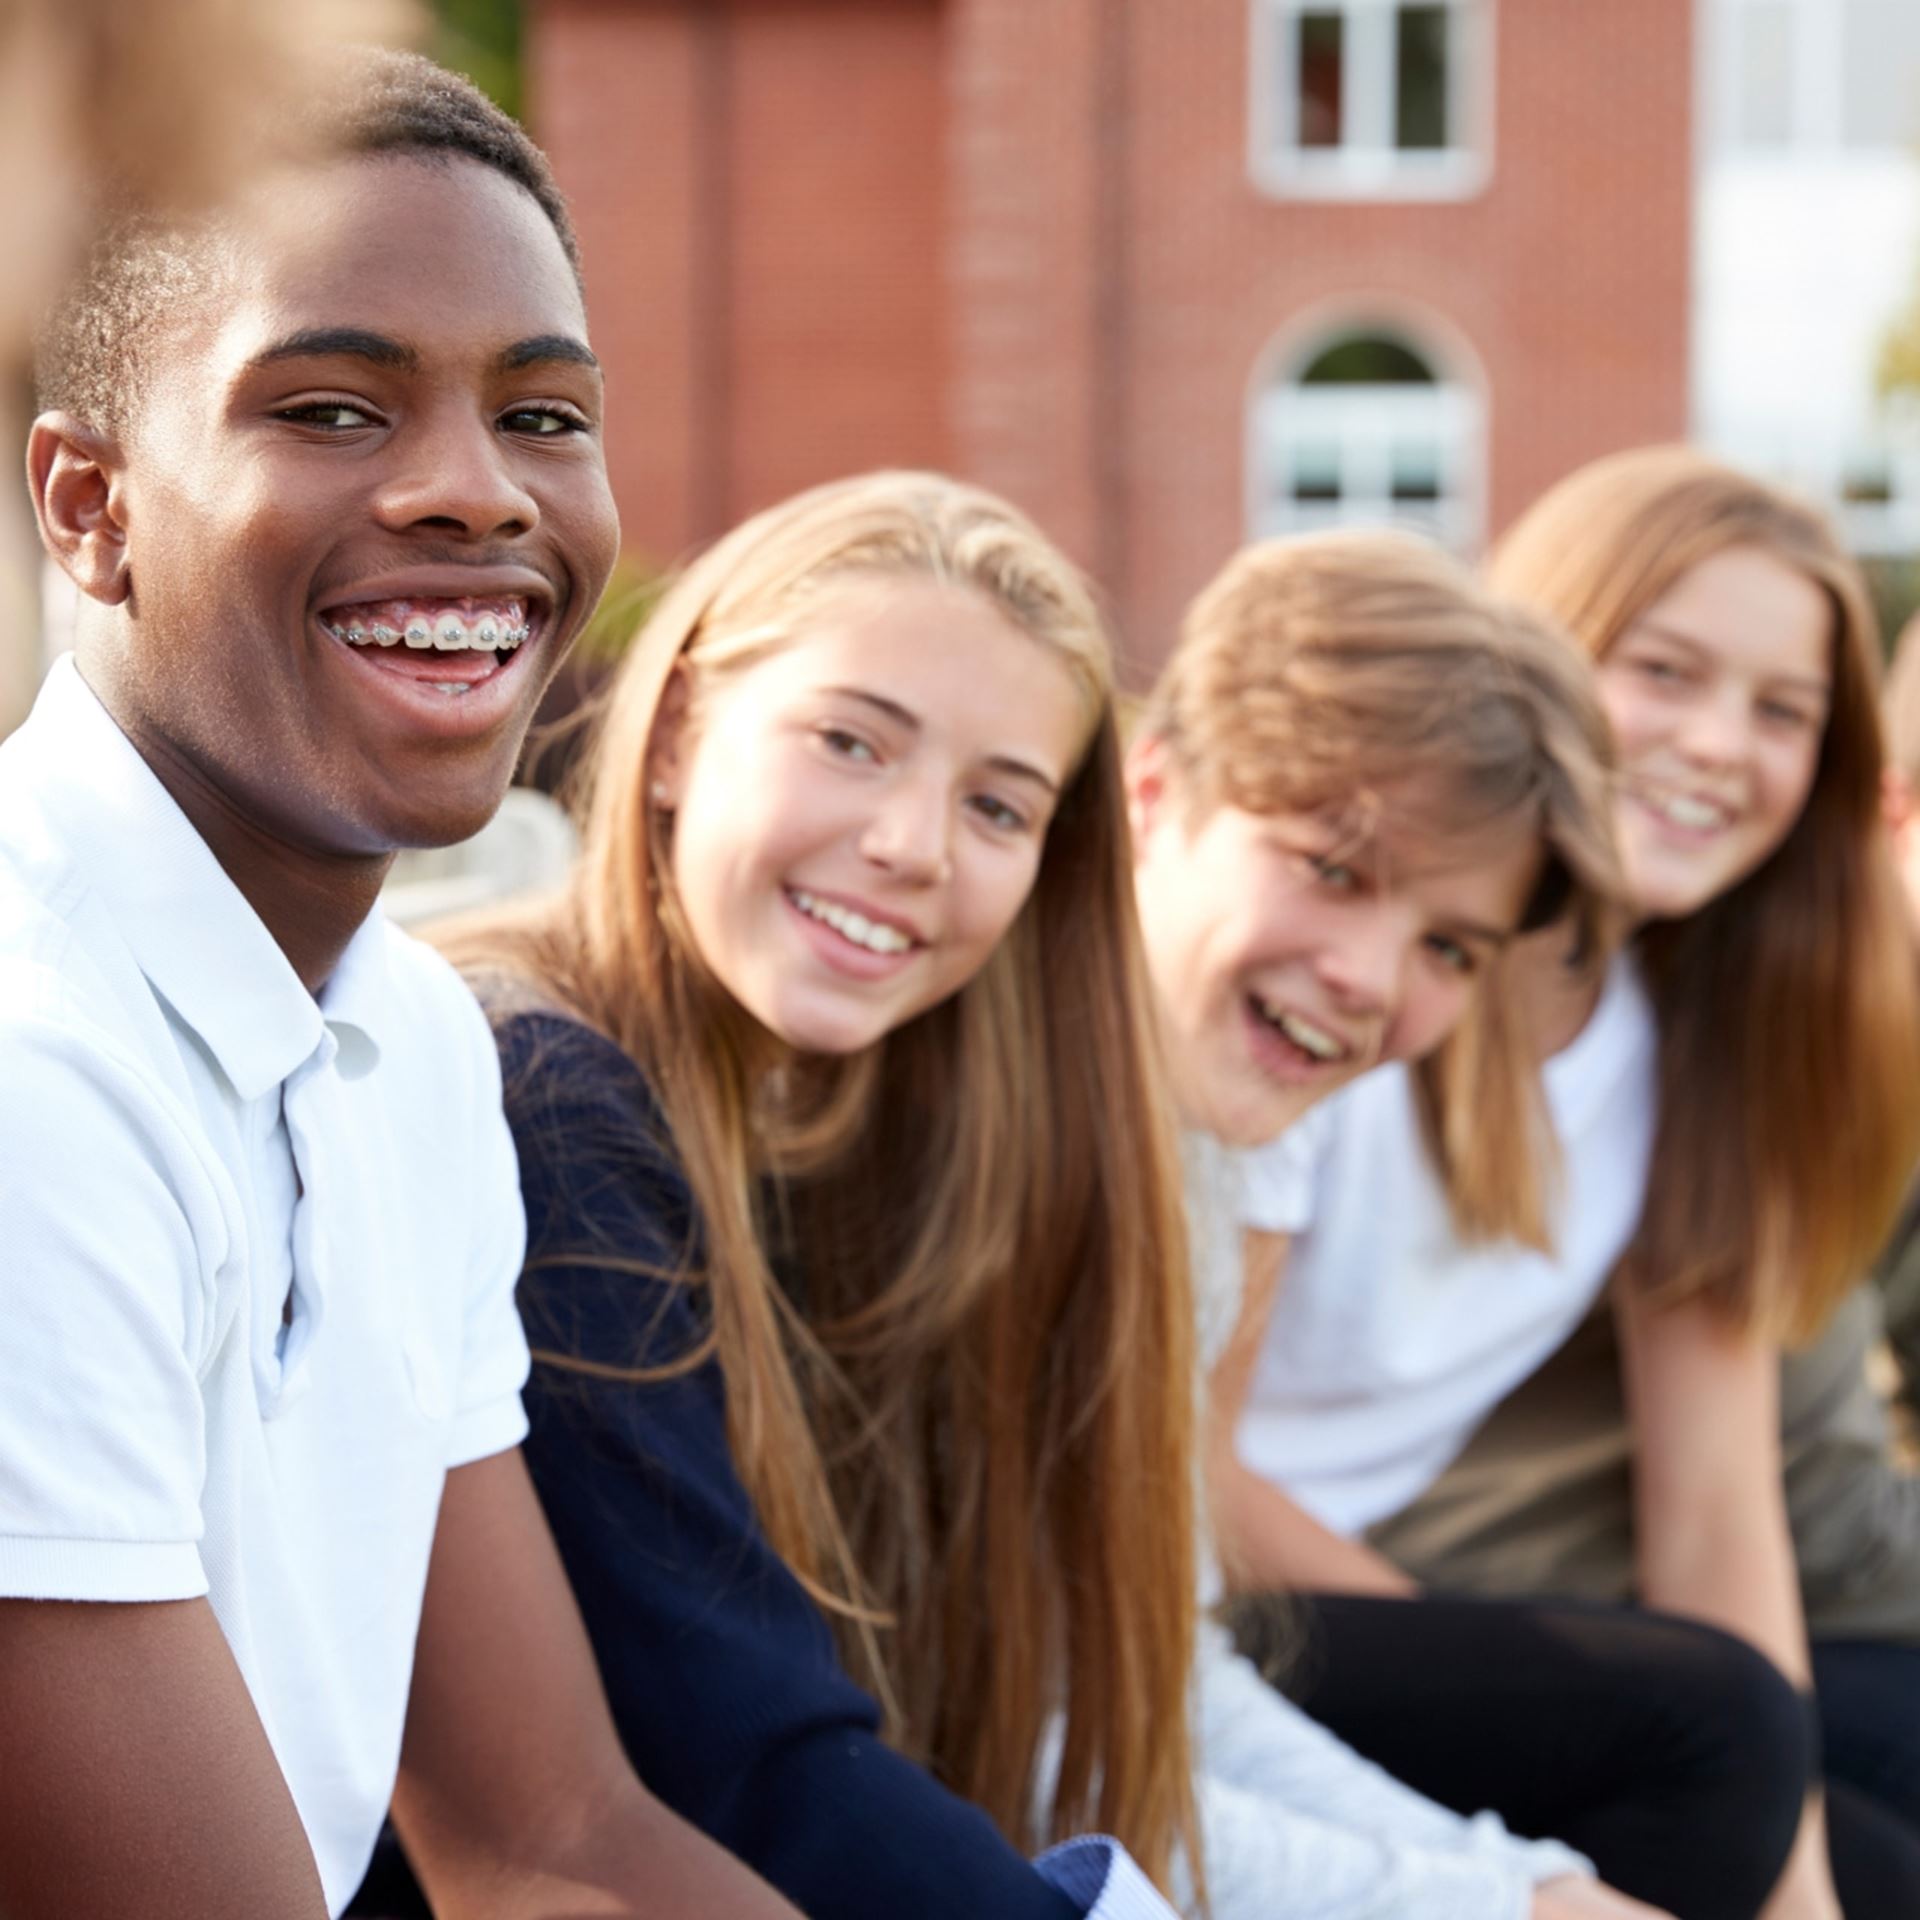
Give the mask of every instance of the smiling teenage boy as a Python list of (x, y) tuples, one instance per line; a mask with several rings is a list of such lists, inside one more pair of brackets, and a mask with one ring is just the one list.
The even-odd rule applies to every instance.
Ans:
[(792, 1909), (652, 1801), (627, 1768), (517, 1451), (526, 1350), (512, 1306), (523, 1231), (492, 1046), (478, 1012), (440, 962), (385, 926), (375, 897), (396, 848), (447, 843), (479, 827), (500, 798), (537, 699), (602, 588), (617, 537), (599, 440), (600, 396), (569, 225), (538, 152), (472, 90), (419, 60), (356, 57), (352, 82), (322, 114), (327, 155), (261, 184), (247, 202), (189, 231), (126, 226), (105, 246), (47, 335), (29, 471), (45, 543), (85, 595), (79, 646), (0, 757), (0, 1910), (11, 1920), (311, 1920), (345, 1906), (389, 1803), (440, 1915), (789, 1916)]

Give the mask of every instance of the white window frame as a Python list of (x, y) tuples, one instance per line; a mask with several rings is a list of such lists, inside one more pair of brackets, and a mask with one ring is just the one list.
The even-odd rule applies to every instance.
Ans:
[[(1484, 377), (1464, 344), (1436, 339), (1436, 328), (1392, 308), (1320, 314), (1295, 325), (1257, 361), (1246, 401), (1246, 521), (1251, 539), (1352, 527), (1396, 527), (1426, 533), (1463, 558), (1476, 555), (1485, 533), (1488, 410)], [(1335, 384), (1303, 388), (1300, 378), (1323, 352), (1356, 334), (1396, 338), (1434, 371), (1434, 384)], [(1390, 495), (1393, 441), (1409, 433), (1433, 438), (1440, 451), (1440, 496), (1433, 502), (1399, 502)], [(1296, 502), (1289, 496), (1296, 449), (1305, 445), (1330, 443), (1336, 448), (1341, 498), (1323, 502)]]
[[(1433, 151), (1401, 149), (1393, 144), (1395, 114), (1394, 29), (1396, 9), (1415, 0), (1251, 0), (1250, 56), (1249, 169), (1256, 186), (1277, 197), (1303, 199), (1442, 200), (1469, 198), (1485, 189), (1492, 172), (1497, 0), (1428, 0), (1455, 15), (1450, 43), (1448, 123), (1456, 144)], [(1343, 19), (1342, 145), (1305, 149), (1299, 142), (1298, 19), (1307, 12), (1337, 12)]]

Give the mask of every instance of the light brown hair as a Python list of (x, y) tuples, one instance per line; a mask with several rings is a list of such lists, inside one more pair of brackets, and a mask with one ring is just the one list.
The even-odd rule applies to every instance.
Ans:
[[(1434, 812), (1421, 828), (1468, 835), (1508, 821), (1532, 827), (1544, 856), (1526, 925), (1570, 915), (1587, 952), (1601, 951), (1620, 882), (1611, 824), (1609, 737), (1589, 668), (1545, 621), (1497, 599), (1440, 550), (1405, 534), (1348, 532), (1263, 542), (1239, 553), (1193, 603), (1141, 724), (1164, 742), (1180, 784), (1198, 812), (1224, 804), (1255, 813), (1330, 814), (1362, 836), (1384, 797), (1415, 779)], [(1546, 1245), (1549, 1173), (1538, 1081), (1523, 1039), (1508, 1018), (1502, 961), (1482, 970), (1469, 1013), (1434, 1055), (1413, 1068), (1424, 1128), (1462, 1235)]]
[[(690, 568), (649, 619), (618, 674), (588, 761), (582, 863), (563, 901), (532, 920), (469, 934), (455, 955), (483, 974), (502, 968), (616, 1041), (648, 1074), (704, 1220), (707, 1300), (736, 1463), (775, 1548), (835, 1618), (849, 1666), (885, 1703), (890, 1738), (991, 1814), (1016, 1845), (1098, 1828), (1118, 1835), (1164, 1885), (1177, 1842), (1195, 1859), (1186, 1691), (1194, 1643), (1193, 1334), (1179, 1181), (1136, 927), (1107, 638), (1084, 582), (1024, 518), (988, 494), (930, 474), (880, 474), (816, 489), (747, 522)], [(1069, 666), (1086, 697), (1086, 746), (1052, 819), (1032, 895), (989, 961), (959, 993), (854, 1057), (767, 1065), (769, 1042), (701, 964), (673, 899), (669, 817), (650, 792), (649, 764), (668, 684), (680, 675), (695, 731), (704, 694), (721, 678), (796, 640), (832, 594), (890, 578), (931, 579), (977, 595)], [(1057, 1714), (1064, 1729), (1049, 1815), (1034, 1813), (1045, 1735)], [(791, 1293), (776, 1282), (768, 1253), (794, 1250), (803, 1273)]]
[(1561, 620), (1596, 661), (1699, 563), (1730, 548), (1757, 548), (1795, 568), (1821, 589), (1832, 611), (1832, 700), (1809, 799), (1785, 841), (1754, 873), (1685, 919), (1648, 924), (1635, 943), (1658, 1020), (1660, 1109), (1649, 1189), (1627, 1271), (1663, 1298), (1716, 1297), (1741, 1324), (1778, 1338), (1810, 1338), (1875, 1256), (1920, 1152), (1920, 1016), (1900, 896), (1881, 817), (1882, 742), (1877, 708), (1878, 654), (1874, 615), (1862, 579), (1824, 518), (1811, 506), (1681, 446), (1636, 450), (1593, 463), (1551, 489), (1506, 536), (1489, 569), (1495, 586)]

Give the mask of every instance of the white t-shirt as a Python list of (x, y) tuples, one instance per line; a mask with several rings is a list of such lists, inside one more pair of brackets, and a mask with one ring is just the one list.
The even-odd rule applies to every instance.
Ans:
[(1572, 1043), (1544, 1065), (1545, 1098), (1561, 1151), (1551, 1256), (1509, 1242), (1463, 1245), (1422, 1139), (1408, 1070), (1394, 1065), (1370, 1074), (1324, 1104), (1325, 1125), (1305, 1144), (1292, 1133), (1254, 1156), (1251, 1185), (1297, 1193), (1304, 1174), (1312, 1199), (1294, 1212), (1295, 1237), (1236, 1436), (1241, 1459), (1335, 1531), (1354, 1536), (1418, 1498), (1456, 1457), (1481, 1418), (1553, 1353), (1593, 1305), (1629, 1242), (1640, 1216), (1656, 1115), (1657, 1039), (1652, 1012), (1630, 960), (1616, 961), (1593, 1016)]
[(0, 1457), (0, 1596), (114, 1602), (208, 1597), (286, 1776), (336, 1914), (358, 1885), (392, 1793), (431, 1539), (447, 1469), (517, 1445), (528, 1356), (512, 1299), (525, 1233), (493, 1046), (478, 1008), (445, 963), (374, 916), (358, 931), (316, 1004), (254, 912), (68, 660), (58, 664), (26, 724), (0, 750)]

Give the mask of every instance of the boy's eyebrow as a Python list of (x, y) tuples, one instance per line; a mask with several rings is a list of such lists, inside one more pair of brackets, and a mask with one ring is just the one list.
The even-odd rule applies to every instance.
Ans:
[(1467, 919), (1451, 918), (1437, 923), (1443, 931), (1460, 939), (1497, 948), (1507, 947), (1515, 936), (1515, 930)]
[[(389, 371), (410, 372), (419, 369), (419, 351), (405, 343), (366, 329), (350, 327), (318, 327), (298, 330), (268, 345), (250, 358), (249, 368), (259, 368), (291, 359), (323, 357), (354, 357)], [(600, 364), (588, 345), (570, 335), (549, 334), (525, 338), (502, 350), (495, 363), (499, 371), (509, 372), (544, 363), (569, 363), (599, 371)]]
[(584, 342), (568, 335), (548, 334), (522, 340), (507, 348), (499, 357), (498, 364), (501, 371), (514, 371), (533, 365), (551, 362), (571, 363), (596, 371), (601, 370), (597, 357)]
[[(922, 728), (920, 718), (909, 709), (884, 696), (853, 686), (835, 686), (826, 691), (870, 705), (910, 731), (917, 732)], [(1030, 763), (1012, 756), (994, 755), (988, 758), (987, 765), (1010, 776), (1026, 779), (1040, 786), (1050, 795), (1057, 796), (1060, 788), (1052, 778)]]
[(250, 358), (248, 368), (265, 367), (288, 359), (343, 356), (363, 359), (386, 370), (411, 371), (419, 366), (419, 354), (412, 347), (370, 330), (351, 327), (316, 327), (301, 329), (269, 344)]

